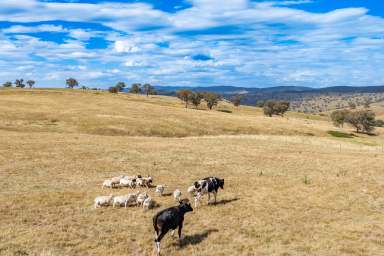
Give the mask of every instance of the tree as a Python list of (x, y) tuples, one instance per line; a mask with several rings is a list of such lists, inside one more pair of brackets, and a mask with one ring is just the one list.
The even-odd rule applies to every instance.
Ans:
[(257, 101), (255, 106), (258, 107), (263, 108), (265, 103), (265, 101), (263, 100), (259, 100)]
[(185, 108), (189, 107), (188, 106), (188, 103), (190, 99), (190, 94), (191, 96), (192, 92), (191, 90), (179, 90), (175, 92), (177, 93), (176, 94), (178, 98), (184, 102), (185, 102)]
[(21, 79), (16, 79), (15, 83), (16, 87), (24, 88), (25, 87), (25, 83), (24, 85), (23, 82), (25, 80)]
[(348, 114), (350, 114), (350, 111), (348, 110), (336, 110), (331, 113), (331, 119), (334, 125), (338, 127), (343, 127), (344, 124), (346, 120)]
[(130, 92), (133, 93), (137, 94), (141, 93), (141, 84), (139, 83), (135, 83), (131, 85), (131, 87)]
[(34, 80), (29, 80), (26, 82), (31, 89), (34, 85), (35, 83), (35, 81)]
[(144, 93), (148, 96), (153, 94), (157, 94), (156, 93), (154, 86), (153, 86), (150, 84), (147, 83), (143, 85), (144, 91)]
[(371, 100), (369, 98), (365, 98), (364, 103), (364, 108), (370, 108)]
[(238, 107), (241, 103), (241, 99), (242, 99), (241, 95), (235, 95), (237, 96), (233, 96), (231, 99), (231, 103), (232, 102), (234, 106)]
[(194, 93), (190, 94), (189, 99), (191, 102), (195, 107), (197, 110), (197, 108), (200, 104), (202, 99), (203, 99), (203, 95), (201, 93), (197, 92), (192, 92)]
[(109, 87), (108, 91), (111, 93), (118, 93), (119, 91), (119, 87), (115, 86), (111, 86), (113, 87)]
[(89, 88), (83, 85), (84, 86), (81, 86), (82, 91), (83, 90), (85, 90), (89, 89)]
[(126, 86), (125, 83), (120, 81), (121, 82), (118, 82), (115, 86), (118, 91), (122, 91), (125, 87)]
[(209, 93), (204, 93), (204, 100), (206, 101), (207, 105), (207, 106), (210, 110), (215, 106), (216, 106), (221, 98), (220, 95), (219, 95), (215, 93), (207, 92)]
[(3, 86), (4, 87), (12, 87), (12, 82), (8, 81), (4, 83)]
[(73, 78), (70, 78), (66, 80), (66, 84), (68, 88), (72, 88), (73, 90), (73, 88), (78, 86), (79, 85), (77, 80)]
[(351, 112), (347, 115), (346, 119), (346, 123), (347, 122), (356, 128), (356, 133), (363, 132), (369, 133), (373, 131), (376, 123), (375, 118), (375, 113), (369, 110), (361, 110), (359, 111)]
[(263, 108), (264, 114), (267, 116), (272, 117), (272, 115), (279, 115), (283, 116), (285, 112), (287, 112), (290, 106), (290, 103), (286, 101), (275, 101), (269, 100), (264, 103)]

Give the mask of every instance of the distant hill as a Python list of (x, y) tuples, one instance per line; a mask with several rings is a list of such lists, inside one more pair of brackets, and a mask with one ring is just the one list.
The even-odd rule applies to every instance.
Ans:
[[(320, 112), (338, 108), (348, 107), (348, 101), (352, 101), (361, 106), (365, 100), (368, 99), (372, 102), (382, 101), (384, 97), (384, 86), (366, 86), (362, 87), (344, 86), (337, 86), (321, 88), (316, 88), (297, 86), (281, 86), (262, 88), (251, 88), (230, 86), (200, 87), (188, 87), (166, 86), (158, 86), (157, 88), (159, 95), (165, 95), (174, 96), (177, 90), (186, 89), (199, 92), (204, 92), (208, 91), (217, 93), (222, 95), (224, 98), (229, 99), (235, 95), (242, 94), (242, 104), (247, 105), (255, 105), (257, 101), (272, 100), (287, 100), (291, 102), (294, 110), (308, 112)], [(321, 106), (316, 106), (316, 102), (318, 99), (325, 100), (321, 104)], [(310, 105), (306, 104), (311, 101)]]

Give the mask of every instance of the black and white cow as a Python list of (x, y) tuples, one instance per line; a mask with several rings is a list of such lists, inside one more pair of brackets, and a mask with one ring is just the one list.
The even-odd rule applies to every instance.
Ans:
[(200, 200), (200, 199), (204, 194), (208, 194), (208, 205), (210, 202), (210, 193), (213, 193), (214, 197), (214, 203), (216, 203), (217, 193), (219, 188), (224, 189), (224, 179), (222, 179), (215, 177), (207, 177), (203, 179), (195, 182), (194, 185), (195, 189), (197, 193), (195, 197), (195, 208)]
[(172, 237), (176, 228), (178, 228), (178, 236), (180, 242), (184, 218), (185, 213), (193, 211), (188, 199), (184, 199), (180, 201), (178, 206), (168, 208), (161, 211), (156, 214), (153, 218), (153, 224), (155, 231), (155, 243), (157, 250), (157, 254), (160, 255), (160, 241), (169, 230), (172, 230)]

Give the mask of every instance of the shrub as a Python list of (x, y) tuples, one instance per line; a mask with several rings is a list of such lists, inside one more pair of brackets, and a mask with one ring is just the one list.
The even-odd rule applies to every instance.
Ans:
[(119, 92), (119, 88), (115, 86), (111, 86), (113, 87), (109, 87), (108, 91), (111, 93), (118, 93)]
[(178, 90), (180, 91), (176, 91), (176, 94), (179, 99), (184, 102), (185, 102), (185, 108), (189, 107), (188, 106), (188, 103), (190, 99), (190, 97), (192, 93), (192, 91), (190, 90)]
[(66, 84), (68, 88), (73, 88), (78, 86), (78, 82), (77, 80), (73, 78), (70, 78), (66, 80)]
[(207, 92), (208, 93), (204, 93), (204, 100), (206, 101), (207, 105), (207, 106), (210, 110), (215, 106), (216, 106), (221, 98), (220, 95), (219, 95), (215, 93)]
[(153, 86), (150, 84), (147, 83), (143, 85), (144, 91), (147, 96), (156, 94), (156, 90), (155, 90), (154, 86)]
[(115, 86), (118, 91), (122, 91), (126, 86), (125, 83), (120, 81), (121, 82), (118, 82)]
[(196, 109), (200, 104), (202, 99), (203, 99), (203, 95), (200, 93), (196, 92), (192, 92), (189, 96), (189, 98), (190, 102), (195, 106)]
[(376, 122), (375, 119), (375, 113), (369, 110), (361, 110), (359, 111), (351, 112), (347, 115), (346, 119), (346, 123), (347, 122), (356, 128), (356, 132), (364, 132), (369, 133), (373, 131)]
[(12, 82), (8, 81), (4, 83), (3, 86), (4, 87), (12, 87)]
[(259, 100), (257, 101), (255, 106), (258, 107), (263, 108), (265, 103), (265, 101), (263, 100)]
[(351, 112), (348, 110), (336, 110), (331, 113), (331, 119), (334, 125), (338, 127), (343, 127), (344, 123), (345, 123), (347, 115)]
[(279, 115), (283, 116), (286, 111), (288, 111), (290, 104), (289, 102), (285, 101), (268, 101), (264, 103), (263, 108), (264, 114), (270, 117), (272, 117), (272, 115)]
[(241, 99), (242, 99), (241, 95), (235, 95), (237, 96), (233, 96), (231, 99), (231, 103), (232, 102), (234, 106), (238, 107), (241, 103)]
[(141, 84), (139, 83), (135, 83), (131, 85), (131, 87), (130, 92), (133, 93), (137, 94), (141, 93)]

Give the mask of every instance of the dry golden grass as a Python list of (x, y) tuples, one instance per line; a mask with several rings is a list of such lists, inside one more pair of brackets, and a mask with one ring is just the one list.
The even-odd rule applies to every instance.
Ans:
[[(153, 255), (154, 249), (151, 217), (160, 209), (174, 205), (173, 198), (168, 196), (160, 198), (149, 192), (161, 206), (146, 212), (139, 208), (119, 209), (108, 208), (93, 210), (93, 198), (98, 195), (109, 194), (111, 190), (101, 189), (101, 183), (105, 178), (122, 174), (151, 174), (156, 184), (167, 184), (169, 192), (179, 186), (186, 195), (185, 188), (198, 178), (214, 174), (225, 179), (225, 189), (219, 192), (217, 205), (207, 206), (204, 201), (202, 207), (186, 215), (182, 248), (168, 234), (162, 242), (163, 255), (381, 255), (384, 250), (384, 198), (382, 194), (384, 155), (381, 148), (326, 137), (327, 124), (323, 121), (295, 117), (283, 118), (265, 118), (245, 107), (231, 114), (183, 109), (175, 99), (163, 97), (147, 98), (127, 95), (96, 94), (92, 92), (46, 91), (26, 92), (0, 91), (0, 189), (0, 255)], [(159, 134), (163, 136), (171, 135), (176, 137), (155, 137), (117, 135), (110, 136), (89, 132), (96, 127), (118, 126), (122, 129), (138, 129), (136, 135), (142, 135), (139, 125), (159, 125), (174, 125), (180, 132)], [(131, 189), (115, 189), (114, 194), (129, 193)], [(378, 136), (367, 139), (379, 141), (382, 137)], [(60, 120), (53, 125), (49, 125), (51, 119)], [(256, 135), (237, 135), (245, 131)], [(177, 137), (184, 135), (202, 135), (208, 136)], [(220, 124), (227, 124), (227, 129), (220, 128)], [(304, 136), (309, 131), (316, 136)]]

